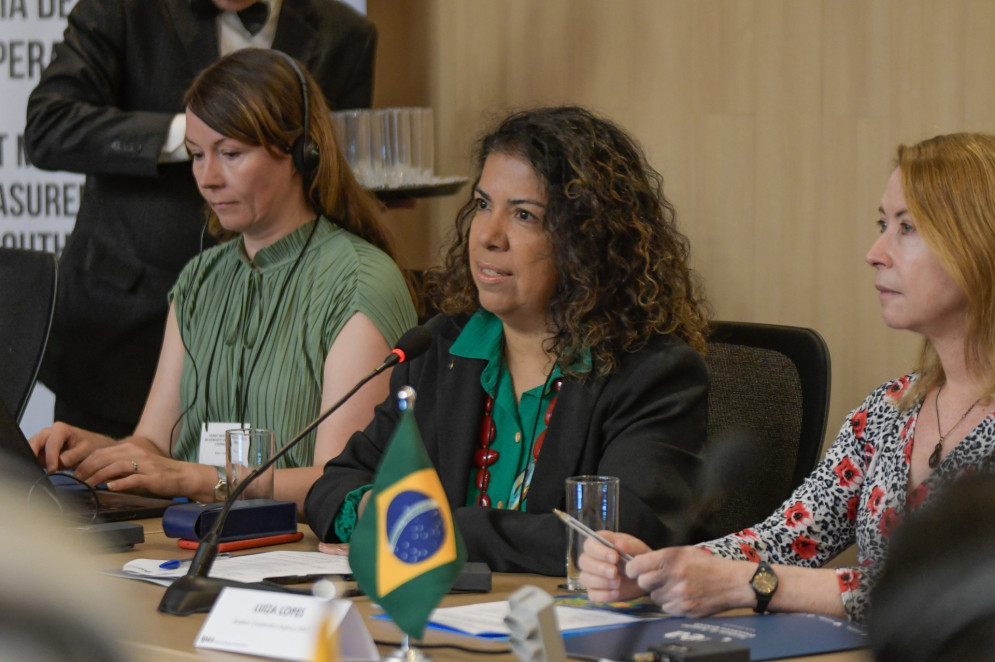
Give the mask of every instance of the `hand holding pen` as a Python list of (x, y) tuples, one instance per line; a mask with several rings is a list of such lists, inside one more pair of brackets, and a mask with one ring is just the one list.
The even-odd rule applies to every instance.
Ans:
[[(630, 600), (645, 595), (648, 591), (640, 585), (644, 573), (656, 566), (653, 562), (656, 554), (646, 543), (628, 534), (621, 532), (605, 533), (601, 541), (591, 536), (587, 536), (590, 540), (583, 545), (583, 551), (578, 558), (577, 565), (580, 571), (579, 580), (586, 591), (588, 599), (595, 602), (613, 602)], [(701, 556), (709, 556), (704, 552), (696, 550)]]
[(616, 546), (579, 520), (564, 512), (554, 507), (553, 511), (567, 526), (615, 551), (623, 561), (627, 563), (632, 560), (632, 556), (618, 549)]

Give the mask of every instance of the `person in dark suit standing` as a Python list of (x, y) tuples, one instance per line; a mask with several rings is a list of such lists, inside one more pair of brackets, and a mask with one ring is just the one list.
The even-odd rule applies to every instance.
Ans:
[(28, 102), (25, 144), (29, 158), (37, 168), (82, 172), (87, 178), (74, 230), (62, 254), (56, 314), (40, 378), (56, 395), (55, 418), (115, 437), (133, 432), (152, 382), (168, 310), (167, 294), (185, 263), (214, 240), (205, 233), (206, 214), (184, 146), (183, 94), (198, 73), (222, 55), (248, 46), (278, 49), (300, 60), (316, 78), (331, 109), (370, 106), (377, 33), (372, 23), (338, 0), (80, 0), (69, 16), (66, 33)]

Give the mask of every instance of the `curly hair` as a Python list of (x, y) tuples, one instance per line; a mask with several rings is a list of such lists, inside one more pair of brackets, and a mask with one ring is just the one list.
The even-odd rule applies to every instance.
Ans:
[[(220, 134), (254, 146), (262, 146), (274, 156), (288, 155), (294, 142), (303, 135), (304, 104), (301, 83), (288, 55), (267, 49), (248, 48), (236, 51), (220, 59), (198, 75), (185, 94), (184, 103), (195, 115)], [(309, 137), (317, 144), (320, 157), (315, 175), (304, 184), (307, 201), (316, 214), (326, 215), (341, 227), (364, 239), (394, 257), (392, 246), (381, 220), (380, 207), (376, 200), (358, 184), (337, 143), (330, 111), (320, 87), (304, 66), (297, 63), (305, 82), (308, 99)], [(212, 234), (223, 241), (235, 235), (222, 227), (215, 213), (208, 208), (209, 224)]]
[[(570, 106), (533, 109), (514, 113), (481, 138), (475, 151), (477, 182), (488, 154), (499, 153), (519, 157), (529, 162), (549, 196), (542, 226), (553, 247), (557, 281), (546, 307), (553, 333), (546, 346), (565, 374), (581, 378), (571, 367), (590, 349), (594, 373), (604, 376), (614, 371), (623, 353), (639, 351), (655, 334), (675, 333), (701, 353), (705, 352), (708, 318), (704, 299), (688, 263), (689, 241), (677, 230), (673, 205), (663, 196), (663, 179), (647, 162), (643, 151), (623, 129), (583, 108)], [(455, 230), (441, 266), (426, 273), (426, 291), (436, 309), (454, 315), (473, 313), (480, 305), (469, 263), (469, 229), (477, 207), (472, 195), (457, 214)]]

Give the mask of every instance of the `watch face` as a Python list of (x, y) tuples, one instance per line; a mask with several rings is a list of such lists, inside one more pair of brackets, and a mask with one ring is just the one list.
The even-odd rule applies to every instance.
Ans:
[(766, 571), (757, 573), (753, 578), (752, 583), (754, 588), (758, 593), (765, 594), (770, 594), (777, 588), (778, 582), (776, 575)]

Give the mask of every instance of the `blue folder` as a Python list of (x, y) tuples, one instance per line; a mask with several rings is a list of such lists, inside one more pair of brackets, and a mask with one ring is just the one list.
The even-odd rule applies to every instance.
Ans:
[(673, 617), (659, 620), (642, 621), (608, 628), (586, 634), (566, 635), (564, 641), (567, 655), (593, 659), (624, 660), (635, 653), (644, 652), (652, 645), (711, 639), (740, 643), (750, 647), (750, 661), (771, 660), (862, 648), (869, 645), (866, 634), (858, 625), (821, 614), (773, 614), (718, 617), (694, 619)]

